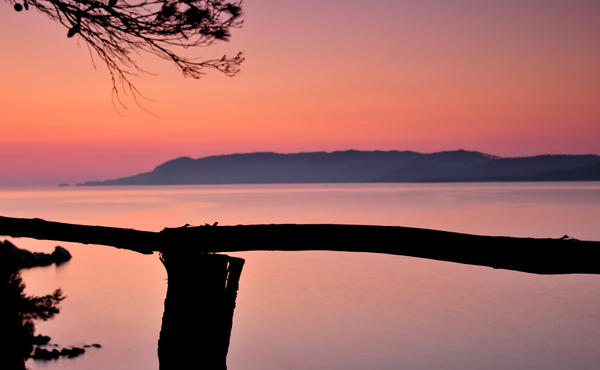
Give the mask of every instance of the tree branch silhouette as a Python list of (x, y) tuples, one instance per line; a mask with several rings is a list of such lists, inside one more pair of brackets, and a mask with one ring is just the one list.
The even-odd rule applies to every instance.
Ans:
[(377, 253), (423, 258), (539, 274), (558, 274), (579, 273), (600, 274), (600, 267), (595, 256), (600, 246), (600, 241), (581, 241), (567, 237), (552, 239), (474, 235), (434, 230), (394, 226), (312, 224), (285, 224), (218, 226), (189, 226), (166, 228), (159, 232), (109, 227), (80, 225), (47, 221), (40, 219), (23, 219), (0, 216), (0, 235), (111, 246), (150, 255), (155, 251), (171, 253), (176, 250), (183, 255), (192, 250), (207, 254), (264, 250), (295, 251), (316, 250), (327, 251)]
[(229, 41), (230, 29), (242, 27), (242, 1), (228, 2), (217, 0), (38, 0), (5, 0), (11, 3), (16, 11), (35, 9), (68, 28), (67, 37), (80, 36), (108, 67), (113, 87), (112, 91), (118, 99), (120, 91), (130, 91), (136, 100), (140, 93), (131, 81), (130, 77), (146, 72), (136, 61), (135, 56), (147, 53), (174, 63), (185, 77), (200, 78), (207, 69), (215, 69), (229, 76), (236, 75), (244, 58), (241, 52), (231, 58), (224, 54), (221, 58), (204, 60), (188, 56), (187, 49), (198, 47), (207, 47), (218, 41)]

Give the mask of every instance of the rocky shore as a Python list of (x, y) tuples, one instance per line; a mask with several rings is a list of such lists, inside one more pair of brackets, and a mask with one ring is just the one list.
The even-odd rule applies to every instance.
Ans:
[(0, 255), (6, 261), (2, 261), (9, 264), (16, 269), (29, 268), (39, 266), (47, 266), (54, 263), (57, 264), (63, 263), (71, 259), (71, 254), (64, 247), (56, 246), (54, 251), (50, 254), (38, 252), (33, 252), (19, 248), (6, 239), (4, 242), (0, 241)]
[(55, 360), (61, 358), (61, 357), (72, 358), (79, 356), (85, 353), (86, 348), (101, 348), (101, 344), (92, 344), (90, 345), (85, 345), (82, 347), (73, 347), (58, 349), (60, 348), (53, 348), (51, 349), (43, 348), (38, 345), (35, 349), (33, 353), (30, 357), (35, 360)]

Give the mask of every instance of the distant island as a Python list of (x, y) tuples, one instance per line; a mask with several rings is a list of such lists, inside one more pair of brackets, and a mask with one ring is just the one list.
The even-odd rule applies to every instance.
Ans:
[(314, 152), (287, 154), (266, 152), (212, 156), (195, 159), (183, 157), (168, 161), (156, 167), (153, 171), (112, 180), (83, 182), (76, 186), (135, 185), (233, 184), (310, 183), (436, 182), (500, 182), (523, 181), (600, 181), (600, 155), (544, 155), (529, 157), (502, 158), (497, 156), (465, 150), (449, 151), (426, 154), (409, 151), (365, 151), (349, 150), (332, 152)]

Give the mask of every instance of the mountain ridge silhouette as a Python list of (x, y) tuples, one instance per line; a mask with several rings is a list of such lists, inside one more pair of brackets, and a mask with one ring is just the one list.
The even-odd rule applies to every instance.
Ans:
[(527, 157), (501, 157), (474, 151), (458, 150), (425, 154), (411, 151), (368, 151), (349, 150), (329, 152), (308, 152), (285, 154), (269, 152), (240, 153), (197, 158), (181, 157), (159, 164), (153, 171), (111, 180), (85, 182), (76, 185), (80, 186), (224, 184), (309, 183), (403, 182), (462, 182), (511, 181), (600, 181), (600, 156), (591, 154), (583, 155), (542, 155)]

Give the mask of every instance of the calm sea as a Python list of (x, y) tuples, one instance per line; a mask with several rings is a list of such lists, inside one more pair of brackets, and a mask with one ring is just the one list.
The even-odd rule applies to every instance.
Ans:
[[(327, 252), (250, 252), (231, 254), (245, 258), (228, 359), (229, 370), (298, 369), (600, 369), (600, 276), (584, 275), (542, 276), (398, 256)], [(167, 226), (198, 225), (217, 222), (221, 225), (269, 223), (335, 223), (409, 226), (490, 235), (553, 237), (569, 236), (585, 240), (600, 240), (600, 183), (378, 184), (345, 184), (63, 188), (0, 189), (0, 215), (95, 225), (116, 226), (158, 231)], [(58, 243), (70, 250), (74, 258), (66, 264), (22, 271), (28, 294), (47, 294), (61, 286), (67, 297), (57, 318), (37, 325), (38, 332), (52, 337), (52, 342), (62, 347), (99, 343), (102, 349), (91, 348), (81, 357), (46, 362), (28, 361), (29, 369), (158, 370), (156, 350), (166, 289), (166, 273), (157, 256), (147, 256), (108, 247)], [(50, 252), (57, 242), (11, 239), (18, 247)], [(189, 320), (201, 320), (190, 305)]]

